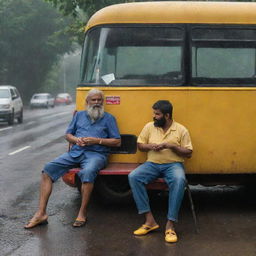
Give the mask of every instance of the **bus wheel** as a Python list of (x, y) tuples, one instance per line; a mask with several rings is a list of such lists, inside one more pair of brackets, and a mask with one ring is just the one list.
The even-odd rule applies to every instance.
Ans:
[(95, 189), (97, 194), (99, 195), (103, 202), (110, 203), (125, 203), (129, 202), (132, 198), (132, 193), (129, 185), (128, 178), (126, 175), (118, 175), (114, 176), (110, 175), (111, 176), (105, 175), (99, 175), (97, 178), (95, 185)]

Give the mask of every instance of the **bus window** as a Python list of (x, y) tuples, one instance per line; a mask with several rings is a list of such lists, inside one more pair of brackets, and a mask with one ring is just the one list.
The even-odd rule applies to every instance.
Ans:
[(96, 84), (116, 86), (122, 86), (126, 85), (131, 86), (152, 85), (165, 85), (176, 86), (182, 84), (184, 75), (183, 66), (183, 60), (184, 28), (160, 26), (144, 27), (140, 27), (107, 27), (98, 27), (88, 32), (86, 37), (82, 60), (81, 82), (88, 84)]
[(207, 84), (214, 84), (218, 85), (222, 84), (234, 86), (241, 86), (241, 84), (252, 85), (256, 82), (255, 78), (256, 70), (255, 64), (256, 62), (256, 30), (252, 29), (234, 28), (221, 27), (223, 28), (196, 28), (192, 29), (192, 78), (195, 83), (200, 84), (202, 83)]

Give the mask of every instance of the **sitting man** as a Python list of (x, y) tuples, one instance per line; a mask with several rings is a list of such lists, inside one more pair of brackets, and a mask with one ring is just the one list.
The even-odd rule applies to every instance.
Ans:
[(151, 231), (158, 229), (159, 227), (154, 218), (149, 205), (148, 197), (145, 185), (160, 177), (164, 178), (169, 188), (169, 200), (167, 220), (165, 235), (165, 242), (177, 242), (177, 236), (174, 229), (174, 222), (177, 222), (179, 209), (183, 198), (186, 179), (185, 178), (183, 163), (185, 157), (188, 158), (192, 156), (192, 146), (190, 136), (188, 130), (182, 125), (176, 122), (172, 118), (172, 112), (173, 108), (171, 103), (166, 100), (159, 100), (153, 106), (153, 122), (146, 124), (138, 138), (138, 147), (140, 151), (147, 152), (147, 161), (129, 174), (129, 182), (139, 214), (145, 214), (145, 223), (138, 229), (134, 231), (134, 235), (145, 235)]
[(81, 165), (81, 170), (78, 175), (82, 183), (81, 192), (82, 200), (78, 215), (73, 225), (75, 227), (81, 227), (86, 223), (87, 213), (87, 208), (91, 193), (93, 189), (95, 179), (99, 171), (107, 165), (107, 158), (109, 151), (109, 147), (120, 146), (121, 143), (119, 131), (114, 117), (110, 114), (104, 111), (103, 103), (104, 99), (103, 92), (97, 89), (91, 89), (86, 97), (87, 107), (87, 111), (80, 111), (75, 114), (66, 132), (66, 138), (70, 143), (74, 144), (69, 152), (63, 154), (54, 160), (46, 164), (42, 172), (41, 181), (41, 185), (39, 203), (39, 208), (30, 221), (25, 226), (26, 230), (47, 222), (48, 217), (46, 211), (48, 200), (51, 194), (53, 183), (72, 168), (78, 165)]

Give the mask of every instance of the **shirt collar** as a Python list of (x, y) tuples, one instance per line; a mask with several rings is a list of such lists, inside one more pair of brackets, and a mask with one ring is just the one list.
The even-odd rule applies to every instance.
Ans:
[(173, 131), (177, 130), (177, 124), (173, 119), (173, 121), (169, 129)]
[(165, 134), (167, 134), (171, 132), (172, 131), (176, 131), (177, 129), (177, 123), (173, 120), (172, 124), (171, 125)]
[(164, 133), (163, 129), (160, 127), (155, 127), (158, 129), (164, 134), (166, 135), (170, 133), (172, 131), (176, 131), (177, 129), (177, 123), (173, 120), (172, 124), (171, 125), (168, 130)]

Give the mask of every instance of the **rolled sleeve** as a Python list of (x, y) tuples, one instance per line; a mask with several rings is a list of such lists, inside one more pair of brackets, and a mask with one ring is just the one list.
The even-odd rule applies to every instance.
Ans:
[(114, 116), (110, 116), (109, 119), (108, 123), (107, 121), (108, 132), (108, 136), (109, 138), (113, 138), (120, 139), (120, 135), (116, 120)]
[(147, 144), (149, 140), (149, 133), (150, 135), (149, 130), (150, 123), (149, 123), (145, 125), (140, 134), (137, 140), (138, 143)]
[(66, 131), (66, 134), (70, 134), (75, 135), (76, 131), (76, 126), (78, 111), (73, 117), (73, 118)]
[(182, 136), (181, 141), (181, 146), (187, 149), (193, 150), (193, 148), (189, 132), (187, 131), (189, 130), (185, 130)]

